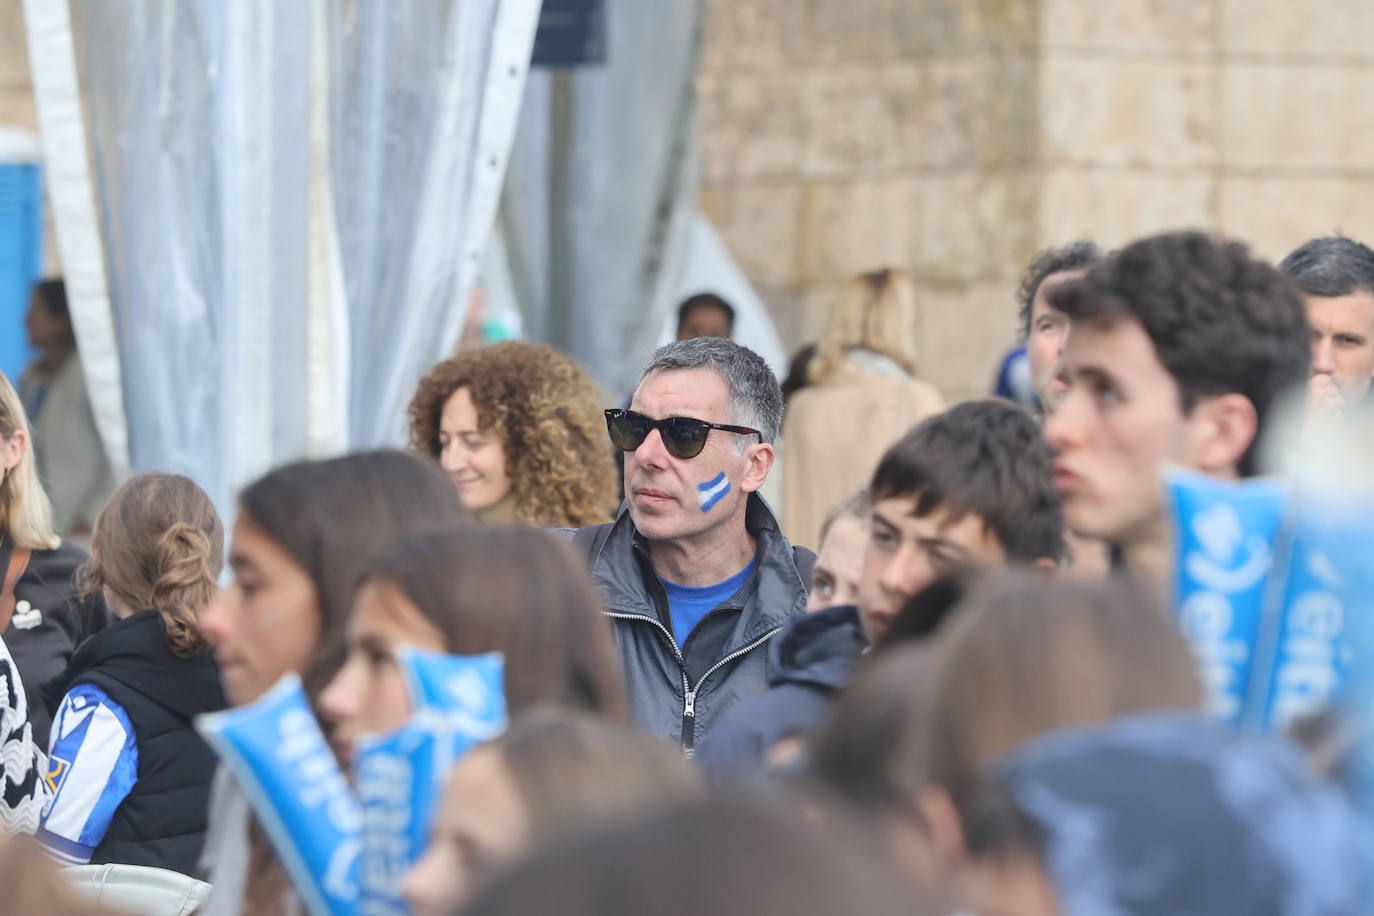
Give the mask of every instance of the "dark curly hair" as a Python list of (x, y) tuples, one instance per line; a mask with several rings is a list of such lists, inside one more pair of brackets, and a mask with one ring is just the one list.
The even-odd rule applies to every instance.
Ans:
[[(1307, 379), (1310, 363), (1309, 330), (1304, 307), (1292, 283), (1272, 266), (1251, 256), (1245, 244), (1193, 231), (1155, 235), (1135, 242), (1093, 267), (1084, 278), (1058, 286), (1050, 293), (1051, 303), (1074, 321), (1109, 326), (1126, 319), (1140, 322), (1164, 366), (1179, 386), (1182, 410), (1189, 412), (1204, 398), (1230, 393), (1244, 394), (1255, 408), (1259, 433), (1281, 393)], [(1257, 435), (1237, 465), (1243, 477), (1255, 472)]]
[(521, 521), (548, 527), (580, 527), (607, 521), (614, 512), (617, 491), (615, 469), (606, 436), (601, 391), (578, 364), (548, 345), (523, 341), (509, 341), (464, 353), (436, 365), (421, 382), (409, 408), (411, 447), (436, 459), (440, 455), (439, 429), (441, 412), (449, 397), (460, 388), (469, 389), (480, 428), (492, 431), (502, 442), (516, 514)]
[(1050, 247), (1042, 250), (1025, 270), (1018, 289), (1020, 339), (1024, 340), (1029, 337), (1034, 298), (1044, 280), (1053, 274), (1086, 269), (1101, 261), (1104, 256), (1102, 250), (1092, 240), (1080, 239), (1059, 247)]
[(926, 517), (940, 509), (952, 523), (971, 513), (981, 519), (986, 530), (994, 535), (1010, 559), (1030, 563), (1042, 558), (1060, 559), (1064, 552), (1064, 533), (1061, 503), (1053, 484), (1052, 455), (1036, 422), (1023, 408), (1002, 399), (966, 401), (928, 418), (909, 430), (885, 452), (870, 482), (871, 499), (875, 502), (895, 498), (913, 498), (915, 517)]

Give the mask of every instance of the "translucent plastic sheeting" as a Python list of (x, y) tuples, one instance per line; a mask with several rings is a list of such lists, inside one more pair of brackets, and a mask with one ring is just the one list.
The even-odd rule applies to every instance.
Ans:
[(760, 300), (696, 207), (700, 183), (694, 80), (699, 61), (705, 12), (703, 0), (606, 0), (607, 63), (568, 71), (535, 71), (528, 82), (501, 213), (510, 270), (530, 335), (565, 349), (587, 366), (612, 397), (629, 391), (682, 295), (713, 289), (730, 299), (740, 314), (736, 338), (759, 351), (779, 370), (786, 367), (781, 343)]
[(537, 19), (538, 0), (234, 0), (77, 0), (75, 22), (123, 386), (133, 466), (190, 473), (227, 509), (238, 486), (276, 464), (299, 457), (403, 442), (406, 404), (420, 375), (455, 344), (496, 206)]

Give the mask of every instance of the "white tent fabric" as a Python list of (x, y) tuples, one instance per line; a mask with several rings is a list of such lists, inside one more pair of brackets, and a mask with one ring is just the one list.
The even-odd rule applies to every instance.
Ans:
[[(495, 212), (537, 22), (539, 0), (240, 0), (226, 5), (214, 0), (75, 0), (73, 24), (91, 135), (92, 166), (113, 322), (97, 328), (101, 303), (75, 290), (73, 309), (83, 353), (107, 333), (115, 370), (90, 382), (103, 423), (114, 423), (113, 398), (127, 411), (130, 460), (134, 469), (167, 469), (191, 474), (227, 509), (240, 485), (282, 460), (404, 441), (405, 407), (418, 377), (455, 345)], [(36, 76), (48, 59), (33, 47)], [(74, 263), (64, 241), (63, 263)]]
[(706, 290), (721, 292), (740, 312), (739, 340), (763, 354), (778, 370), (785, 367), (781, 344), (759, 299), (697, 210), (700, 182), (694, 81), (700, 56), (705, 12), (703, 0), (606, 0), (607, 63), (566, 72), (535, 72), (528, 82), (500, 216), (510, 269), (530, 337), (554, 344), (580, 359), (613, 398), (629, 390), (684, 294)]
[(90, 170), (69, 11), (65, 2), (24, 1), (26, 32), (38, 118), (43, 135), (42, 151), (59, 249), (62, 253), (72, 322), (81, 353), (98, 430), (116, 478), (126, 472), (130, 462), (123, 401), (120, 357), (116, 348)]

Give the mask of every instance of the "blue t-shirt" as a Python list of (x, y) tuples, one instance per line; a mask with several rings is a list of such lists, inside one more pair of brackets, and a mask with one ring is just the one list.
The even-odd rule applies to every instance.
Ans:
[(661, 579), (667, 594), (673, 632), (679, 644), (684, 642), (698, 623), (712, 610), (731, 597), (740, 589), (756, 567), (757, 559), (750, 562), (742, 571), (718, 584), (704, 587), (691, 587), (683, 586)]
[(137, 739), (126, 711), (98, 686), (84, 682), (69, 690), (53, 722), (47, 782), (52, 795), (36, 837), (54, 858), (67, 865), (86, 864), (103, 839), (117, 808), (136, 784), (138, 763)]

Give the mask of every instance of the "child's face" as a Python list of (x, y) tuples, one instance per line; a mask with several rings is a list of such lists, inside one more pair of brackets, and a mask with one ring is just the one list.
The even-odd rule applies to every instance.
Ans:
[(851, 517), (839, 517), (832, 523), (824, 539), (814, 567), (812, 587), (805, 610), (814, 611), (837, 606), (857, 604), (868, 541), (868, 527), (865, 520)]
[(1006, 565), (1006, 554), (996, 536), (987, 529), (981, 516), (971, 513), (953, 521), (947, 511), (939, 507), (924, 517), (915, 516), (916, 497), (895, 497), (877, 501), (874, 506), (869, 541), (859, 593), (859, 611), (865, 634), (871, 643), (879, 642), (906, 601), (944, 575), (962, 568), (993, 568)]

